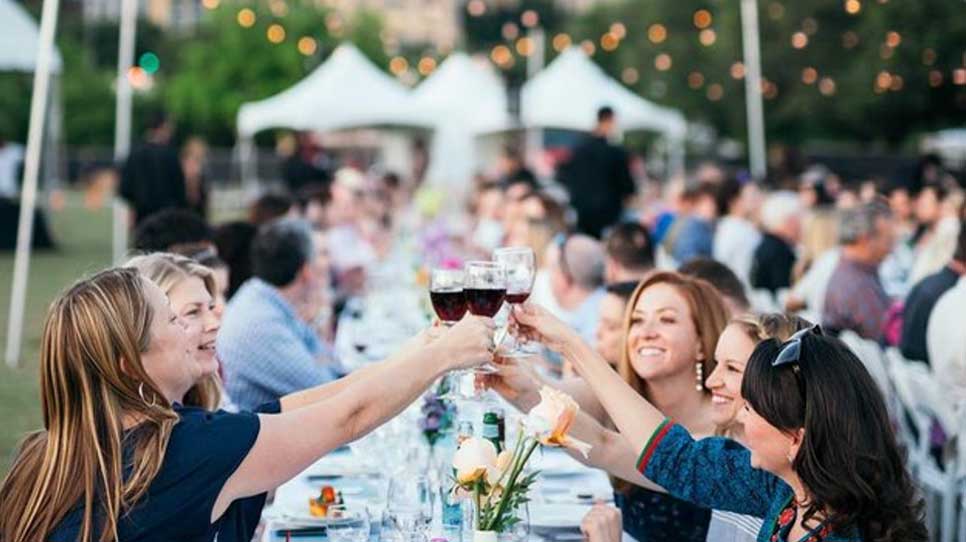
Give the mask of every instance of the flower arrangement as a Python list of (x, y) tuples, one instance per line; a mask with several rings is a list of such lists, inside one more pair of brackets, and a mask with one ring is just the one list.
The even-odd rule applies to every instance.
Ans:
[(419, 421), (419, 427), (431, 448), (435, 446), (437, 442), (453, 429), (457, 412), (454, 403), (443, 398), (448, 390), (446, 382), (444, 378), (437, 388), (426, 393), (423, 397), (423, 402), (421, 410), (422, 416)]
[(494, 445), (487, 440), (476, 438), (467, 439), (460, 446), (453, 458), (453, 467), (456, 473), (454, 490), (472, 497), (475, 513), (475, 528), (477, 532), (503, 533), (508, 531), (519, 522), (518, 509), (529, 501), (527, 494), (538, 475), (539, 470), (525, 475), (523, 471), (530, 457), (539, 445), (555, 447), (563, 446), (579, 451), (586, 456), (590, 449), (589, 445), (567, 435), (580, 408), (571, 397), (557, 390), (544, 386), (540, 391), (541, 401), (528, 413), (512, 451), (506, 450), (498, 455)]

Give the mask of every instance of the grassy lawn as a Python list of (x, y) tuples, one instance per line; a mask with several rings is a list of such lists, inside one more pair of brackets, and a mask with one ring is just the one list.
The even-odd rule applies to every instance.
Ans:
[[(58, 250), (35, 253), (31, 259), (26, 306), (25, 332), (20, 367), (12, 370), (0, 361), (0, 477), (6, 472), (17, 444), (25, 432), (41, 427), (38, 379), (38, 350), (43, 321), (48, 304), (59, 292), (78, 278), (106, 266), (110, 261), (111, 242), (110, 209), (89, 210), (84, 207), (80, 193), (69, 193), (64, 211), (48, 213), (53, 234), (59, 245)], [(14, 256), (12, 252), (0, 253), (0, 343), (5, 347)]]

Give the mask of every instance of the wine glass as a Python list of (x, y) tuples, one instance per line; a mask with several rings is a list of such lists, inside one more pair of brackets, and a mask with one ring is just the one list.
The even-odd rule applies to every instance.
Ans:
[[(506, 300), (509, 305), (523, 304), (530, 295), (535, 275), (535, 257), (532, 249), (527, 247), (503, 247), (496, 250), (493, 256), (493, 260), (504, 265), (507, 276), (507, 289)], [(501, 355), (507, 357), (519, 357), (531, 354), (524, 350), (517, 341), (513, 340), (505, 351), (501, 351)], [(508, 318), (507, 329), (504, 333), (509, 334), (509, 320)]]
[(451, 326), (462, 318), (468, 309), (464, 292), (464, 271), (460, 269), (432, 269), (430, 279), (430, 296), (434, 310), (444, 326)]
[(419, 542), (425, 539), (429, 531), (433, 516), (434, 498), (432, 487), (427, 477), (420, 475), (396, 477), (390, 479), (387, 495), (387, 508), (386, 512), (389, 523), (389, 527), (400, 534), (402, 539), (408, 542)]
[[(466, 273), (464, 287), (464, 292), (469, 312), (475, 315), (493, 318), (502, 308), (507, 292), (507, 277), (506, 268), (501, 262), (483, 261), (470, 261), (464, 267)], [(477, 373), (487, 374), (496, 372), (498, 370), (491, 362), (475, 369)], [(497, 337), (503, 335), (498, 332)]]

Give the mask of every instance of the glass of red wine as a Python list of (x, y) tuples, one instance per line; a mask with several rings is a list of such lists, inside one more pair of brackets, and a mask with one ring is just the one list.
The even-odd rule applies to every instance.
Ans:
[[(464, 269), (465, 273), (464, 292), (468, 309), (471, 314), (493, 318), (502, 308), (507, 292), (507, 274), (503, 263), (488, 261), (472, 261), (466, 263)], [(479, 373), (492, 373), (497, 371), (496, 367), (491, 363), (478, 367), (475, 371)], [(497, 337), (503, 335), (498, 332)]]
[(461, 319), (467, 311), (467, 304), (464, 289), (465, 272), (461, 269), (432, 269), (430, 279), (430, 296), (433, 307), (442, 324), (446, 326), (451, 326)]
[[(507, 280), (507, 288), (506, 301), (510, 306), (525, 303), (531, 292), (535, 275), (535, 256), (533, 250), (528, 247), (503, 247), (495, 250), (493, 256), (493, 262), (502, 263), (506, 270)], [(531, 354), (527, 351), (522, 349), (518, 341), (513, 340), (505, 351), (501, 351), (501, 355), (507, 357), (519, 357)]]

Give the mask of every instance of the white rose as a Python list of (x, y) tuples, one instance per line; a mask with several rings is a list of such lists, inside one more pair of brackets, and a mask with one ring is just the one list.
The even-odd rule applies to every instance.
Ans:
[(493, 443), (488, 440), (472, 437), (464, 441), (454, 455), (453, 460), (453, 466), (457, 473), (457, 482), (461, 485), (468, 485), (482, 479), (495, 483), (499, 477), (499, 471), (497, 467), (498, 457), (496, 448)]

